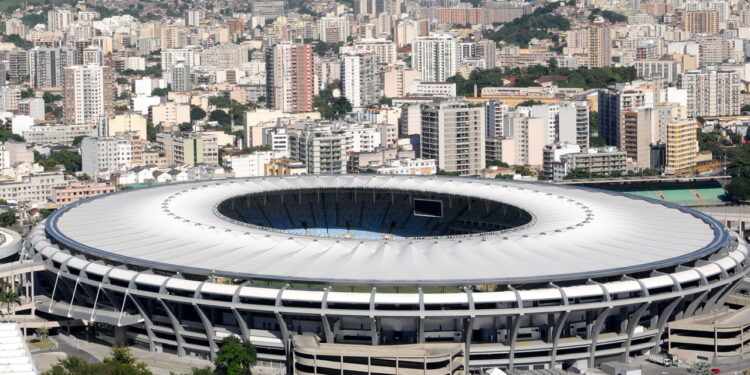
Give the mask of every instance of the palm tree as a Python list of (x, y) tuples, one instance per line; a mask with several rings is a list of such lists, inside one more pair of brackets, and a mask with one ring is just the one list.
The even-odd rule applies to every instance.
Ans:
[(18, 293), (11, 291), (5, 291), (0, 292), (0, 304), (5, 304), (7, 313), (11, 311), (11, 305), (17, 304), (20, 305), (21, 303), (20, 297)]
[(40, 340), (47, 338), (49, 334), (49, 329), (46, 327), (41, 327), (36, 330), (36, 334)]

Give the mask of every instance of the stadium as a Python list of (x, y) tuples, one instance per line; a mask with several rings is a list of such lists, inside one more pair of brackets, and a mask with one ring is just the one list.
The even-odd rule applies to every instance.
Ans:
[[(511, 369), (586, 367), (603, 361), (645, 353), (660, 346), (667, 322), (715, 310), (747, 274), (747, 243), (712, 218), (688, 208), (643, 197), (570, 186), (442, 176), (339, 175), (271, 177), (194, 182), (123, 191), (82, 201), (58, 210), (30, 233), (25, 245), (26, 256), (44, 262), (46, 271), (37, 273), (37, 293), (42, 294), (39, 312), (86, 321), (100, 338), (184, 356), (212, 357), (224, 336), (236, 335), (255, 344), (260, 360), (284, 362), (293, 355), (305, 359), (308, 355), (293, 348), (297, 338), (315, 336), (330, 347), (374, 346), (378, 349), (453, 344), (460, 346), (470, 368), (497, 367)], [(326, 358), (319, 358), (315, 369), (296, 361), (296, 373), (325, 373)]]

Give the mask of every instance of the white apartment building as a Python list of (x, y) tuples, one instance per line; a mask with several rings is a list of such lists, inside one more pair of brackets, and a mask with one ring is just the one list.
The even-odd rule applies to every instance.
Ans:
[(320, 40), (327, 43), (346, 42), (350, 34), (350, 23), (346, 17), (322, 17), (319, 21), (319, 30)]
[(505, 121), (504, 138), (501, 143), (502, 153), (502, 161), (512, 165), (542, 166), (543, 162), (543, 154), (546, 138), (545, 131), (547, 126), (545, 122), (542, 118), (528, 117), (518, 113), (510, 113)]
[(463, 175), (478, 175), (485, 165), (486, 112), (484, 106), (471, 106), (467, 103), (462, 101), (443, 101), (423, 105), (421, 113), (421, 154), (423, 158), (437, 160), (437, 165), (440, 169), (451, 172), (457, 172)]
[(102, 117), (113, 114), (113, 102), (114, 92), (111, 67), (93, 65), (76, 65), (65, 68), (64, 89), (64, 119), (66, 125), (83, 124), (99, 124)]
[(727, 116), (739, 114), (741, 106), (740, 87), (740, 74), (734, 71), (709, 69), (687, 71), (679, 75), (677, 87), (687, 90), (688, 98), (688, 113), (689, 117), (708, 116)]
[(371, 152), (380, 147), (381, 145), (381, 135), (377, 128), (360, 125), (348, 125), (339, 129), (346, 139), (345, 147), (347, 152)]
[(95, 176), (98, 171), (106, 169), (112, 171), (123, 171), (131, 168), (133, 155), (132, 144), (130, 139), (125, 137), (99, 137), (95, 138), (84, 138), (81, 143), (82, 171), (90, 176)]
[(306, 166), (308, 174), (321, 174), (346, 173), (347, 159), (347, 140), (345, 135), (340, 132), (333, 131), (330, 126), (323, 126), (316, 124), (311, 124), (300, 130), (296, 130), (290, 134), (289, 140), (290, 148), (290, 156), (292, 160), (297, 160), (303, 162)]
[(418, 97), (427, 96), (432, 96), (449, 98), (456, 97), (457, 91), (455, 83), (439, 82), (429, 82), (413, 81), (409, 90), (409, 95)]
[(542, 119), (544, 123), (544, 143), (547, 145), (555, 143), (557, 136), (558, 120), (559, 118), (560, 106), (556, 104), (543, 104), (539, 105), (535, 105), (531, 107), (530, 116)]
[(23, 176), (16, 180), (4, 182), (0, 182), (0, 198), (10, 202), (48, 202), (52, 200), (54, 189), (58, 187), (65, 187), (69, 184), (65, 179), (64, 172), (46, 172), (34, 173)]
[(47, 14), (47, 26), (49, 30), (54, 31), (65, 31), (68, 27), (74, 23), (74, 14), (71, 10), (65, 9), (59, 9), (55, 8), (48, 11)]
[(383, 165), (373, 165), (369, 167), (379, 174), (389, 174), (412, 175), (432, 175), (437, 173), (437, 169), (436, 160), (432, 159), (410, 158), (389, 159)]
[(278, 153), (271, 151), (262, 151), (249, 154), (236, 155), (228, 156), (223, 159), (225, 167), (230, 167), (234, 172), (234, 176), (238, 178), (245, 177), (251, 177), (264, 176), (266, 164), (270, 164), (271, 160), (277, 157)]
[(21, 100), (21, 91), (20, 87), (14, 86), (0, 86), (0, 110), (14, 112), (18, 110), (19, 101)]
[(343, 95), (348, 99), (354, 110), (361, 110), (372, 105), (377, 104), (382, 89), (377, 58), (374, 54), (368, 53), (352, 53), (342, 56), (341, 78)]
[(71, 145), (76, 137), (93, 137), (97, 136), (97, 125), (40, 125), (31, 127), (21, 133), (27, 143), (38, 145)]
[(5, 142), (0, 145), (0, 168), (4, 169), (9, 168), (19, 163), (34, 163), (34, 158), (33, 149), (27, 148), (25, 143), (15, 142)]
[(449, 34), (430, 34), (432, 35), (421, 37), (417, 37), (413, 45), (412, 60), (412, 64), (415, 69), (421, 72), (421, 80), (427, 82), (444, 82), (450, 77), (456, 74), (458, 67), (458, 46), (456, 37)]
[(388, 65), (395, 64), (398, 58), (396, 44), (388, 39), (362, 38), (350, 47), (342, 47), (341, 53), (344, 54), (350, 52), (360, 52), (371, 53), (378, 57), (378, 64)]
[(587, 102), (583, 101), (566, 101), (558, 103), (559, 108), (557, 124), (557, 130), (556, 143), (569, 143), (576, 144), (583, 148), (589, 147), (589, 136), (590, 116)]

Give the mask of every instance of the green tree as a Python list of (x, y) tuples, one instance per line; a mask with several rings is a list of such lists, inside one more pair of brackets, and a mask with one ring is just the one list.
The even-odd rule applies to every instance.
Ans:
[(437, 175), (457, 176), (461, 175), (459, 174), (461, 173), (457, 172), (448, 171), (438, 168), (436, 172)]
[(213, 97), (209, 97), (208, 101), (209, 105), (212, 105), (221, 108), (230, 108), (232, 105), (232, 100), (226, 97), (222, 96), (211, 96)]
[(21, 98), (31, 98), (35, 96), (35, 92), (33, 88), (29, 88), (21, 92)]
[(235, 335), (224, 338), (214, 361), (216, 368), (216, 372), (220, 375), (245, 375), (250, 374), (250, 368), (257, 362), (257, 351), (249, 341), (241, 342)]
[(41, 327), (36, 329), (36, 334), (39, 339), (44, 339), (48, 337), (49, 333), (49, 329), (46, 327)]
[(17, 292), (9, 290), (5, 290), (0, 293), (0, 303), (4, 305), (6, 309), (6, 313), (10, 313), (12, 305), (20, 305), (21, 303), (20, 296)]
[(493, 160), (487, 163), (487, 165), (488, 167), (493, 166), (503, 167), (508, 168), (509, 166), (508, 164), (500, 160)]
[(193, 131), (193, 127), (191, 123), (184, 122), (186, 123), (179, 124), (179, 130), (182, 132), (191, 132)]
[(199, 107), (194, 105), (191, 105), (190, 113), (190, 117), (191, 121), (199, 121), (205, 119), (206, 115), (207, 115), (206, 111)]
[(536, 100), (527, 100), (518, 104), (517, 107), (529, 107), (531, 106), (544, 104), (540, 101)]
[(41, 208), (39, 214), (40, 218), (41, 219), (45, 219), (55, 210), (50, 209), (43, 208), (42, 210)]
[(45, 103), (49, 103), (56, 102), (63, 99), (64, 98), (60, 95), (57, 95), (50, 92), (46, 92), (43, 94), (43, 98)]
[(16, 222), (16, 212), (13, 210), (9, 210), (2, 213), (0, 213), (0, 227), (5, 227), (7, 228), (13, 226)]
[(7, 35), (4, 40), (5, 42), (12, 43), (16, 46), (20, 48), (27, 49), (32, 47), (33, 43), (29, 41), (24, 39), (18, 35), (16, 34), (10, 34), (12, 35)]
[(329, 51), (333, 53), (338, 53), (339, 49), (344, 44), (340, 42), (334, 43), (327, 43), (320, 41), (313, 47), (313, 51), (320, 56), (325, 56)]
[(85, 136), (78, 136), (74, 137), (72, 144), (75, 147), (80, 147), (82, 140), (87, 137)]
[(531, 39), (552, 39), (554, 35), (551, 31), (557, 30), (562, 31), (570, 30), (571, 24), (565, 17), (557, 15), (550, 14), (559, 3), (548, 3), (548, 5), (538, 8), (531, 14), (525, 15), (510, 22), (503, 24), (499, 29), (493, 30), (487, 30), (483, 32), (483, 36), (487, 39), (518, 45), (522, 47), (527, 47)]
[(151, 121), (147, 121), (147, 140), (151, 142), (155, 142), (156, 138), (157, 131), (155, 126)]
[(153, 89), (151, 94), (152, 96), (156, 96), (163, 97), (167, 95), (170, 90), (170, 88), (168, 87), (166, 88), (159, 88)]
[(231, 116), (224, 111), (222, 110), (215, 110), (210, 113), (209, 118), (210, 121), (215, 121), (219, 123), (219, 124), (223, 126), (227, 126), (231, 124)]
[(129, 349), (125, 347), (116, 346), (112, 348), (111, 357), (106, 357), (102, 363), (95, 364), (91, 364), (77, 357), (72, 357), (61, 360), (43, 375), (143, 375), (154, 375), (147, 367), (145, 363), (136, 361)]

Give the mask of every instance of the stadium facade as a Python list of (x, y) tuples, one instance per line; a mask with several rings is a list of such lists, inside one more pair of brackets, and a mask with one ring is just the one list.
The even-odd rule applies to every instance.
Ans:
[(37, 292), (42, 294), (41, 312), (88, 321), (120, 342), (146, 346), (149, 350), (212, 357), (224, 336), (237, 335), (254, 343), (262, 360), (285, 361), (292, 354), (292, 336), (316, 334), (324, 344), (375, 345), (461, 343), (470, 367), (535, 368), (564, 365), (589, 366), (604, 360), (645, 352), (660, 345), (667, 322), (715, 310), (747, 274), (747, 243), (712, 218), (691, 209), (644, 198), (577, 187), (453, 177), (342, 175), (251, 178), (177, 184), (120, 192), (81, 201), (57, 211), (30, 233), (24, 250), (28, 256), (45, 262), (46, 271), (37, 273)]

